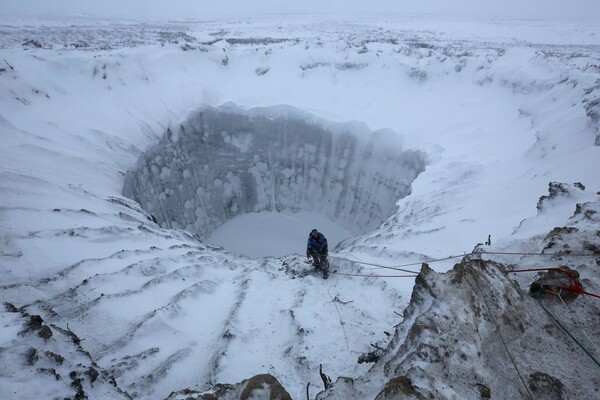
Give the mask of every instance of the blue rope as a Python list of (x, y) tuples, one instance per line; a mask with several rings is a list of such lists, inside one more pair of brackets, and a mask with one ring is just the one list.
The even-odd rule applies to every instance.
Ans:
[(533, 293), (533, 297), (538, 301), (538, 303), (542, 308), (554, 322), (558, 325), (560, 329), (570, 337), (594, 362), (600, 368), (600, 362), (580, 343), (561, 322), (543, 305), (540, 299), (541, 294), (543, 291), (543, 285), (539, 290)]

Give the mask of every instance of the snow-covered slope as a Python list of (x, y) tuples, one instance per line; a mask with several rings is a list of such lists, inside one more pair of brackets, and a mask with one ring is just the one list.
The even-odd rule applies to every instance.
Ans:
[[(577, 203), (594, 202), (600, 180), (597, 107), (600, 52), (595, 34), (598, 27), (549, 22), (545, 25), (519, 22), (454, 24), (414, 20), (332, 21), (292, 19), (286, 24), (271, 20), (169, 24), (140, 24), (109, 21), (37, 21), (5, 23), (0, 41), (0, 299), (31, 315), (39, 315), (55, 334), (47, 339), (19, 334), (27, 320), (20, 313), (2, 313), (0, 392), (2, 398), (50, 398), (79, 390), (66, 375), (70, 365), (84, 365), (74, 375), (89, 398), (106, 398), (106, 393), (144, 398), (163, 398), (180, 389), (208, 390), (218, 383), (236, 383), (257, 374), (270, 373), (296, 398), (304, 398), (306, 384), (320, 388), (319, 363), (330, 376), (360, 376), (370, 367), (355, 362), (360, 354), (387, 345), (386, 334), (403, 319), (398, 315), (408, 303), (414, 279), (346, 276), (340, 273), (388, 275), (372, 264), (391, 266), (468, 253), (490, 235), (501, 251), (540, 252), (537, 242), (556, 226), (565, 226)], [(326, 212), (353, 226), (359, 221), (361, 235), (342, 243), (331, 259), (338, 274), (323, 282), (298, 255), (251, 260), (206, 244), (193, 232), (169, 229), (194, 224), (180, 220), (154, 222), (149, 210), (121, 195), (127, 175), (146, 151), (154, 152), (166, 132), (174, 133), (198, 116), (197, 111), (231, 102), (245, 115), (253, 108), (287, 104), (310, 120), (330, 126), (363, 126), (354, 133), (365, 143), (377, 138), (372, 132), (383, 128), (401, 150), (424, 155), (425, 169), (417, 168), (408, 177), (384, 163), (359, 164), (367, 157), (354, 156), (352, 169), (377, 168), (390, 186), (411, 184), (398, 192), (397, 211), (388, 197), (374, 214), (363, 214), (333, 207)], [(557, 197), (554, 211), (538, 211), (535, 206), (550, 182), (583, 183), (587, 190)], [(43, 348), (66, 359), (64, 372), (47, 357), (26, 357), (30, 348)], [(210, 202), (215, 225), (226, 220), (218, 199)], [(385, 373), (360, 390), (376, 396)], [(105, 378), (94, 385), (84, 372), (91, 365)], [(282, 154), (294, 154), (286, 145), (297, 146), (297, 139), (278, 142)], [(403, 345), (400, 332), (388, 351), (390, 358)], [(282, 160), (276, 158), (276, 168), (261, 176), (277, 179)], [(449, 269), (455, 260), (430, 265), (439, 272)], [(324, 190), (318, 197), (330, 205), (345, 197), (330, 198)], [(79, 337), (82, 349), (73, 348), (68, 331)], [(452, 317), (461, 317), (460, 306), (445, 309)], [(507, 278), (482, 277), (505, 287)], [(497, 392), (502, 380), (484, 383)], [(314, 210), (314, 205), (304, 201), (297, 208)], [(280, 186), (262, 185), (266, 195)], [(353, 184), (343, 173), (339, 182)], [(157, 195), (167, 197), (174, 186)], [(592, 288), (598, 278), (588, 275)], [(372, 186), (356, 186), (367, 192)]]
[[(438, 274), (425, 264), (416, 280), (410, 303), (404, 312), (404, 320), (396, 328), (395, 336), (369, 372), (356, 380), (339, 379), (329, 390), (319, 395), (318, 399), (373, 398), (380, 400), (398, 398), (422, 399), (433, 398), (474, 398), (577, 399), (595, 398), (600, 388), (598, 351), (600, 328), (600, 282), (597, 271), (600, 263), (600, 194), (583, 192), (580, 188), (561, 185), (560, 195), (554, 187), (541, 202), (539, 215), (523, 222), (518, 232), (537, 224), (546, 225), (549, 218), (561, 225), (544, 235), (523, 237), (516, 234), (494, 246), (482, 246), (445, 274)], [(530, 285), (548, 273), (542, 268), (555, 268), (559, 266), (573, 268), (584, 290), (597, 297), (563, 290), (557, 294), (530, 292)], [(581, 200), (574, 211), (564, 200), (568, 196)], [(568, 276), (562, 274), (561, 285), (568, 287), (572, 284)], [(561, 218), (551, 217), (568, 208), (572, 210)], [(504, 262), (499, 264), (489, 258)]]

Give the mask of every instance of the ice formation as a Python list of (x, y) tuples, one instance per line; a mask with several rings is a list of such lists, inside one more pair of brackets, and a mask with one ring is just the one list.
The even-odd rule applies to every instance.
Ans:
[(294, 108), (281, 106), (243, 111), (232, 106), (218, 108), (204, 108), (193, 114), (176, 129), (169, 129), (160, 142), (141, 155), (134, 170), (125, 179), (124, 194), (140, 203), (163, 227), (184, 229), (205, 237), (230, 218), (246, 213), (265, 211), (295, 211), (304, 210), (321, 212), (348, 229), (363, 233), (375, 228), (395, 212), (397, 201), (410, 193), (411, 183), (426, 166), (426, 154), (420, 151), (404, 150), (397, 135), (389, 130), (370, 131), (363, 123), (337, 123), (321, 121)]

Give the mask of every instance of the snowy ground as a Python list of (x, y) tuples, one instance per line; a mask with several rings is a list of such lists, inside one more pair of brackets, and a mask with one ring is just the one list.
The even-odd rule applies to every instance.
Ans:
[[(335, 256), (389, 267), (467, 253), (489, 236), (507, 252), (516, 240), (541, 235), (564, 223), (578, 202), (596, 200), (600, 185), (598, 122), (594, 101), (600, 97), (600, 24), (553, 21), (484, 21), (426, 20), (414, 18), (337, 21), (296, 17), (285, 23), (271, 19), (157, 24), (104, 20), (14, 20), (2, 16), (0, 59), (0, 298), (86, 339), (82, 344), (101, 368), (115, 375), (119, 387), (140, 398), (161, 398), (181, 388), (207, 389), (217, 382), (236, 382), (263, 371), (273, 373), (296, 398), (303, 398), (306, 382), (321, 387), (317, 364), (323, 363), (330, 376), (358, 376), (369, 367), (356, 364), (356, 357), (378, 341), (385, 345), (385, 335), (401, 318), (397, 315), (408, 302), (413, 280), (334, 276), (327, 282), (312, 274), (300, 255), (252, 260), (208, 245), (189, 233), (160, 228), (137, 204), (121, 196), (125, 174), (135, 166), (136, 159), (170, 128), (178, 127), (193, 110), (232, 102), (245, 109), (287, 104), (333, 121), (359, 120), (374, 129), (391, 128), (403, 147), (428, 153), (428, 168), (412, 183), (412, 194), (398, 201), (398, 210), (379, 228), (345, 242)], [(246, 216), (217, 232), (209, 242), (226, 245), (218, 236), (225, 235), (229, 250), (253, 256), (269, 254), (273, 246), (290, 253), (303, 253), (307, 232), (317, 226), (334, 242), (348, 235), (310, 213), (277, 216), (287, 222), (269, 222), (272, 215)], [(34, 366), (2, 362), (0, 369), (0, 398), (42, 398), (69, 394), (60, 381), (42, 376)], [(562, 198), (565, 206), (534, 220), (538, 198), (546, 194), (550, 181), (585, 184), (584, 194)], [(17, 319), (4, 315), (0, 339), (1, 349), (44, 345), (40, 337), (27, 344), (11, 325)], [(377, 274), (383, 270), (338, 259), (335, 266), (342, 273)], [(268, 223), (276, 236), (264, 237), (244, 228)], [(54, 353), (72, 351), (54, 336)], [(0, 356), (17, 360), (21, 350), (0, 351)], [(441, 272), (452, 266), (453, 260), (431, 266)], [(515, 230), (524, 219), (534, 221)]]
[(211, 244), (221, 246), (232, 252), (252, 257), (284, 256), (296, 253), (305, 254), (308, 233), (316, 227), (327, 236), (329, 247), (333, 250), (338, 243), (353, 236), (352, 233), (341, 227), (322, 214), (311, 212), (301, 212), (289, 214), (276, 212), (260, 212), (241, 215), (230, 220), (217, 229), (206, 241)]

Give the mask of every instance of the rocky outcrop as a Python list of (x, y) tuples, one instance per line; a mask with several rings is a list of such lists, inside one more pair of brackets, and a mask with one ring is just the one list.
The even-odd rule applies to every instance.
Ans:
[(586, 89), (583, 97), (582, 104), (586, 112), (586, 114), (589, 119), (590, 126), (593, 128), (596, 133), (595, 145), (600, 147), (600, 80), (597, 80), (594, 86)]
[(426, 399), (423, 395), (419, 393), (412, 383), (411, 379), (405, 376), (400, 376), (392, 378), (388, 381), (382, 391), (377, 396), (374, 400), (392, 400), (400, 398), (410, 400)]
[[(317, 399), (373, 398), (377, 400), (404, 398), (410, 399), (485, 398), (542, 398), (553, 399), (594, 397), (593, 388), (600, 385), (597, 367), (554, 322), (537, 302), (546, 301), (543, 305), (552, 312), (560, 313), (559, 302), (533, 298), (512, 279), (503, 265), (492, 261), (465, 260), (446, 274), (437, 273), (424, 263), (416, 281), (410, 303), (404, 312), (404, 320), (397, 328), (393, 340), (381, 358), (365, 376), (354, 381), (352, 386), (337, 382), (328, 390), (318, 395)], [(571, 302), (581, 309), (579, 318), (587, 318), (600, 310), (600, 305), (577, 298)], [(598, 325), (586, 325), (594, 337), (600, 335)]]
[[(552, 201), (560, 197), (568, 197), (570, 194), (571, 186), (565, 183), (554, 182), (550, 182), (548, 189), (549, 194), (540, 197), (537, 204), (537, 208), (540, 213), (544, 208), (547, 203)], [(579, 189), (579, 185), (577, 188)]]
[(215, 389), (208, 392), (199, 392), (194, 390), (186, 389), (172, 393), (164, 400), (257, 400), (292, 400), (292, 398), (275, 377), (269, 374), (260, 374), (234, 385), (224, 385), (220, 384), (215, 386)]

